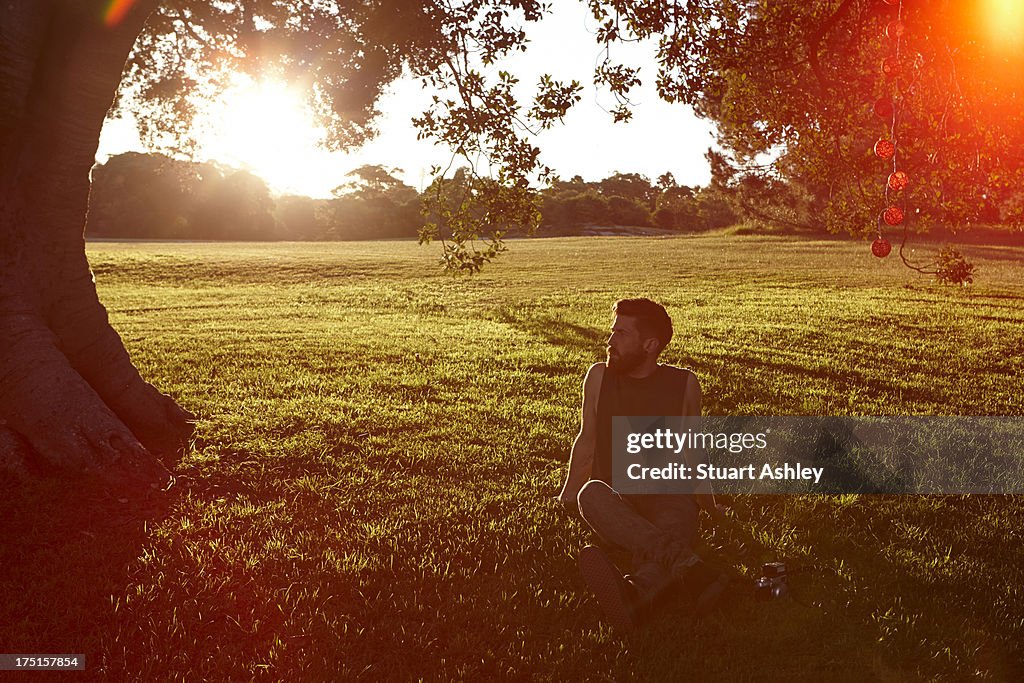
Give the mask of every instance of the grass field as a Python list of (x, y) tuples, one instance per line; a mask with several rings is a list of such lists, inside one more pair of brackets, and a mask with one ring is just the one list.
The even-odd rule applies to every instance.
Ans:
[(740, 593), (709, 620), (694, 622), (683, 599), (672, 600), (647, 631), (627, 642), (609, 630), (575, 570), (575, 552), (589, 540), (584, 526), (548, 500), (558, 490), (578, 421), (579, 386), (587, 365), (601, 357), (614, 299), (645, 294), (666, 303), (676, 322), (676, 338), (663, 360), (692, 368), (702, 379), (707, 414), (1024, 414), (1024, 248), (973, 246), (964, 251), (981, 268), (977, 285), (943, 288), (890, 260), (872, 259), (866, 244), (784, 238), (706, 236), (670, 238), (585, 238), (520, 241), (480, 277), (453, 280), (437, 271), (437, 249), (401, 242), (321, 244), (92, 244), (89, 249), (101, 296), (144, 376), (200, 416), (197, 447), (178, 466), (178, 483), (165, 500), (123, 503), (47, 482), (5, 492), (0, 578), (0, 652), (85, 652), (92, 675), (117, 680), (620, 680), (1022, 680), (1024, 668), (1024, 500), (1016, 497), (736, 497), (733, 520), (712, 535), (706, 525), (701, 552), (752, 577), (764, 561), (780, 559), (803, 570), (792, 578), (795, 599), (761, 604)]

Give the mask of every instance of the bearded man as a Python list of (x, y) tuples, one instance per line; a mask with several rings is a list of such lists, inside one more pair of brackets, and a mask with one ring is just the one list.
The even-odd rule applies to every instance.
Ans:
[(720, 519), (725, 507), (718, 505), (709, 489), (691, 494), (643, 494), (621, 495), (612, 488), (612, 418), (616, 416), (680, 416), (700, 419), (702, 390), (692, 371), (658, 362), (660, 354), (673, 338), (672, 320), (663, 306), (647, 298), (622, 299), (614, 304), (611, 334), (607, 342), (607, 362), (591, 365), (583, 384), (581, 429), (572, 446), (567, 477), (557, 500), (567, 507), (577, 507), (582, 517), (610, 550), (628, 554), (631, 573), (624, 576), (604, 548), (589, 544), (579, 554), (579, 565), (584, 578), (614, 628), (626, 632), (634, 630), (656, 600), (672, 583), (681, 582), (695, 598), (698, 617), (709, 612), (729, 583), (726, 576), (710, 568), (692, 551), (697, 531), (698, 509), (703, 509), (715, 520)]

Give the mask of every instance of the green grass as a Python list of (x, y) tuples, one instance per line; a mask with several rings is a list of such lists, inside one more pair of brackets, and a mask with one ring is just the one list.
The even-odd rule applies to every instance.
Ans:
[(762, 604), (740, 597), (704, 623), (693, 622), (683, 600), (671, 601), (651, 627), (628, 643), (609, 631), (575, 569), (575, 553), (590, 537), (582, 524), (552, 506), (578, 423), (579, 386), (587, 365), (601, 357), (613, 300), (645, 294), (666, 303), (676, 322), (676, 338), (663, 360), (692, 368), (702, 380), (707, 414), (896, 414), (1021, 415), (1024, 366), (1024, 248), (975, 246), (963, 250), (982, 270), (973, 288), (940, 287), (889, 260), (872, 259), (866, 244), (786, 238), (709, 236), (688, 238), (587, 238), (520, 241), (480, 278), (453, 279), (437, 272), (437, 250), (402, 242), (331, 244), (92, 244), (89, 249), (101, 296), (144, 376), (201, 416), (198, 447), (179, 464), (179, 484), (163, 502), (126, 504), (45, 482), (8, 496), (0, 589), (0, 652), (86, 652), (91, 672), (117, 680), (813, 680), (1020, 679), (1024, 674), (1024, 505), (1018, 497), (737, 497), (733, 523), (703, 540), (700, 551), (751, 576), (764, 561), (780, 559), (804, 570), (792, 578), (797, 600)]

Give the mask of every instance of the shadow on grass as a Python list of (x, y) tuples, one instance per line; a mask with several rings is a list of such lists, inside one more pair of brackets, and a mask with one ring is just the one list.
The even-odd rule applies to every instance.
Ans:
[[(842, 513), (842, 523), (818, 531), (820, 555), (846, 560), (853, 573), (848, 589), (837, 593), (845, 598), (846, 606), (832, 598), (838, 613), (871, 628), (886, 646), (887, 660), (894, 666), (925, 672), (929, 677), (958, 672), (949, 678), (990, 677), (996, 680), (1024, 680), (1024, 624), (1020, 622), (1021, 605), (1018, 588), (1022, 581), (1020, 544), (1009, 537), (1019, 536), (1020, 496), (871, 496)], [(990, 518), (1005, 520), (993, 534), (983, 531), (979, 521)]]
[[(728, 403), (723, 402), (716, 406), (716, 410), (725, 414), (734, 414), (739, 404), (763, 398), (764, 393), (761, 385), (752, 383), (750, 377), (783, 376), (793, 379), (794, 386), (805, 386), (811, 383), (805, 380), (816, 380), (818, 385), (823, 381), (836, 385), (844, 390), (854, 388), (866, 396), (882, 396), (897, 393), (908, 403), (940, 403), (949, 399), (940, 386), (924, 387), (905, 384), (900, 376), (894, 376), (890, 379), (879, 379), (868, 377), (857, 371), (857, 365), (851, 364), (848, 369), (808, 368), (798, 363), (732, 355), (725, 353), (711, 353), (706, 358), (722, 363), (719, 369), (703, 372), (714, 375), (715, 382), (708, 384), (729, 387), (730, 391), (722, 391), (718, 394), (729, 399)], [(847, 395), (839, 391), (838, 395)]]
[[(840, 620), (817, 604), (810, 603), (803, 587), (804, 578), (790, 579), (798, 597), (763, 602), (756, 600), (752, 580), (763, 562), (785, 560), (791, 569), (795, 568), (791, 558), (782, 557), (737, 524), (726, 524), (714, 535), (699, 542), (696, 551), (709, 562), (722, 568), (746, 566), (751, 573), (733, 582), (716, 612), (703, 620), (695, 619), (693, 597), (679, 586), (660, 599), (648, 623), (628, 638), (613, 632), (609, 638), (623, 644), (620, 656), (600, 663), (609, 668), (603, 675), (612, 680), (821, 680), (823, 675), (832, 680), (855, 664), (885, 657), (885, 649), (877, 643), (873, 632), (847, 620)], [(604, 623), (596, 604), (583, 587), (583, 607), (575, 618), (584, 630)], [(864, 680), (853, 675), (838, 679)]]
[[(971, 258), (981, 259), (993, 261), (1008, 261), (1017, 263), (1021, 263), (1024, 259), (1020, 251), (1011, 251), (1006, 248), (975, 246), (977, 245), (964, 245), (964, 249)], [(1024, 245), (1012, 245), (1018, 247)]]
[[(923, 286), (905, 285), (903, 290), (910, 291), (936, 291), (940, 293), (951, 292), (965, 295), (958, 300), (966, 300), (975, 305), (996, 309), (1001, 308), (1019, 312), (1021, 308), (1021, 302), (1024, 302), (1024, 297), (1012, 294), (988, 293), (976, 293), (969, 290), (947, 289), (939, 289), (953, 286), (932, 284)], [(938, 297), (929, 298), (923, 297), (906, 297), (900, 300), (904, 305), (911, 304), (919, 304), (927, 306), (931, 306), (936, 304)], [(1006, 301), (1011, 303), (993, 303)]]
[[(907, 497), (877, 497), (841, 512), (842, 522), (828, 527), (809, 518), (800, 542), (814, 549), (810, 557), (778, 557), (771, 548), (753, 541), (743, 559), (727, 549), (723, 559), (759, 567), (762, 561), (785, 560), (791, 571), (791, 597), (763, 602), (756, 601), (750, 588), (737, 589), (717, 613), (704, 621), (694, 621), (688, 602), (677, 595), (668, 601), (646, 629), (635, 635), (615, 666), (615, 678), (626, 680), (958, 680), (976, 675), (1001, 680), (1021, 680), (1024, 673), (1019, 612), (1001, 592), (1005, 582), (1018, 586), (1019, 571), (1002, 579), (984, 574), (1006, 570), (1007, 558), (998, 555), (1018, 552), (975, 548), (966, 565), (972, 569), (959, 577), (935, 568), (928, 572), (908, 562), (895, 562), (880, 555), (879, 525), (930, 520), (929, 506), (907, 505)], [(745, 498), (757, 528), (785, 516), (781, 497)], [(1000, 506), (1012, 514), (1020, 505), (1005, 497), (971, 497), (965, 513), (981, 516)], [(929, 531), (946, 542), (963, 532), (964, 517), (952, 514)], [(840, 569), (817, 563), (817, 557), (841, 560)], [(899, 532), (890, 530), (887, 537), (898, 543)], [(970, 576), (979, 560), (983, 566), (979, 575)]]
[[(818, 679), (853, 680), (959, 679), (976, 676), (1020, 681), (1023, 673), (1019, 611), (1003, 593), (1003, 585), (1019, 586), (1019, 563), (1007, 560), (1016, 550), (955, 547), (972, 515), (979, 517), (1004, 507), (1010, 516), (1021, 506), (1006, 496), (955, 498), (942, 518), (936, 518), (933, 503), (944, 499), (888, 496), (863, 499), (851, 508), (841, 508), (835, 524), (826, 525), (814, 512), (800, 525), (815, 532), (801, 534), (800, 543), (812, 550), (803, 560), (773, 557), (767, 548), (759, 545), (752, 557), (760, 561), (782, 559), (802, 571), (791, 577), (792, 597), (767, 602), (739, 599), (703, 624), (664, 616), (639, 641), (631, 665), (640, 680), (660, 680), (684, 674), (698, 680), (738, 677), (748, 680)], [(941, 558), (914, 555), (923, 549), (900, 533), (902, 525), (926, 523), (926, 545), (951, 543), (949, 553), (964, 555), (966, 571), (958, 575), (941, 566)], [(781, 497), (746, 498), (757, 528), (786, 517)], [(839, 560), (839, 568), (818, 562), (816, 557)], [(1007, 566), (1013, 566), (1013, 576), (1001, 577)], [(742, 651), (744, 661), (734, 659)]]
[(522, 331), (541, 338), (553, 345), (586, 353), (603, 350), (608, 334), (604, 331), (579, 325), (548, 315), (533, 316), (519, 309), (503, 308), (497, 318), (502, 322)]
[(130, 500), (105, 490), (95, 483), (47, 478), (5, 478), (0, 483), (0, 622), (3, 626), (0, 650), (7, 653), (62, 653), (86, 655), (86, 670), (95, 672), (102, 668), (103, 639), (110, 633), (115, 617), (111, 596), (125, 595), (131, 568), (146, 540), (148, 527), (163, 520), (178, 496), (175, 490), (134, 496)]

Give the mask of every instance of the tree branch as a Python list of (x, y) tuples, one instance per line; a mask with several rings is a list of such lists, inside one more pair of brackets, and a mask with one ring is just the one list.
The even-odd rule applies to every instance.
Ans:
[(821, 42), (853, 4), (855, 0), (843, 0), (833, 14), (815, 31), (808, 36), (808, 62), (818, 81), (823, 95), (829, 85), (822, 70), (818, 56)]

